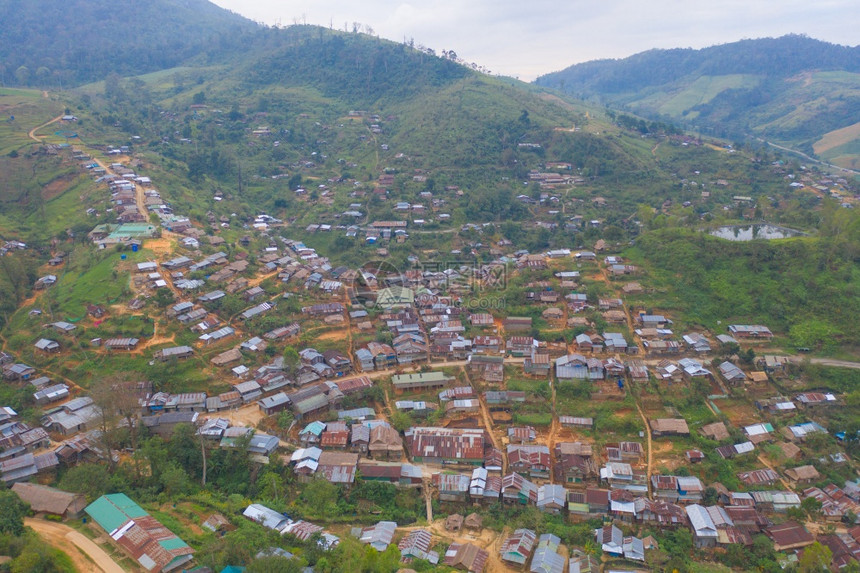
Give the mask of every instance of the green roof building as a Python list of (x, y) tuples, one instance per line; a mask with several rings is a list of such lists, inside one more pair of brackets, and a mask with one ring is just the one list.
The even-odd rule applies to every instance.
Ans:
[(168, 572), (183, 566), (192, 560), (194, 550), (127, 496), (121, 493), (104, 495), (85, 508), (86, 513), (109, 534), (111, 538), (135, 559), (146, 571), (154, 573)]

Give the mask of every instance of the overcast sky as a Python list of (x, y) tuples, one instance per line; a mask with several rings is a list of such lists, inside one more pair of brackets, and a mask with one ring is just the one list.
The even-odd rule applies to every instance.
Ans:
[(622, 58), (651, 48), (702, 47), (745, 39), (797, 33), (843, 45), (857, 45), (860, 26), (860, 11), (856, 0), (447, 0), (428, 0), (424, 2), (389, 0), (212, 0), (217, 4), (259, 22), (286, 26), (296, 22), (351, 29), (354, 21), (371, 27), (376, 35), (396, 41), (410, 39), (438, 51), (453, 50), (462, 58), (498, 73), (529, 81), (542, 74), (562, 69), (572, 64), (602, 58)]

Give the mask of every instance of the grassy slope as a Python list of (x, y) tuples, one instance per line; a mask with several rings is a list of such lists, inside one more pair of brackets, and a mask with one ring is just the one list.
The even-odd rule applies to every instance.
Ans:
[[(683, 86), (676, 93), (670, 92), (653, 96), (649, 99), (642, 100), (641, 105), (647, 108), (655, 109), (658, 113), (673, 117), (680, 117), (697, 105), (709, 102), (722, 92), (729, 89), (751, 88), (758, 84), (759, 79), (750, 75), (735, 74), (723, 76), (702, 76)], [(689, 112), (689, 118), (693, 119), (697, 116), (696, 112)]]
[[(0, 155), (6, 155), (11, 152), (34, 142), (28, 136), (29, 130), (63, 113), (64, 108), (62, 103), (53, 98), (43, 98), (41, 91), (6, 88), (0, 88)], [(10, 120), (13, 115), (14, 121)]]
[[(855, 345), (860, 341), (860, 329), (853, 318), (860, 312), (860, 269), (846, 256), (835, 253), (829, 240), (813, 238), (737, 243), (725, 241), (704, 234), (673, 229), (645, 233), (625, 254), (650, 271), (646, 281), (656, 292), (640, 299), (646, 306), (678, 315), (686, 326), (703, 326), (720, 333), (731, 323), (766, 324), (778, 335), (790, 335), (793, 342), (801, 346), (823, 345), (832, 349), (840, 343)], [(848, 248), (856, 251), (856, 244)]]

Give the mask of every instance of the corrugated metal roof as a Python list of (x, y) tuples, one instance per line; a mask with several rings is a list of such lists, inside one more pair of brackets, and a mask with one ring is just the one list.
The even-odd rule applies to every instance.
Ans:
[(715, 525), (709, 513), (705, 507), (697, 504), (692, 504), (685, 508), (689, 519), (698, 537), (711, 537), (716, 538), (717, 534)]

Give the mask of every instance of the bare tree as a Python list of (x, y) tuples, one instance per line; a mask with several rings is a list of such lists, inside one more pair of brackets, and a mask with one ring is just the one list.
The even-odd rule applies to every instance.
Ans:
[(138, 432), (138, 414), (140, 410), (140, 399), (146, 390), (147, 384), (134, 373), (125, 372), (107, 376), (98, 379), (90, 386), (90, 396), (101, 411), (101, 428), (106, 447), (111, 448), (116, 446), (114, 435), (122, 420), (128, 429), (130, 443), (132, 450), (137, 450)]

